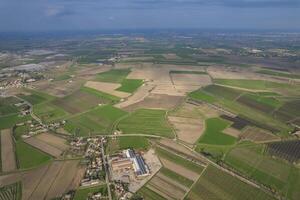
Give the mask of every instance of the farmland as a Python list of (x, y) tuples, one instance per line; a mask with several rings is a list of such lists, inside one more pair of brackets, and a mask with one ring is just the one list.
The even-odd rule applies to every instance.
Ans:
[(280, 157), (287, 160), (291, 162), (298, 162), (300, 158), (300, 141), (298, 140), (290, 140), (292, 141), (287, 141), (270, 143), (266, 146), (268, 147), (267, 149), (268, 153), (274, 156)]
[(289, 186), (293, 181), (298, 182), (300, 181), (300, 176), (292, 176), (293, 173), (298, 174), (299, 169), (296, 168), (290, 164), (278, 159), (274, 159), (264, 153), (264, 145), (250, 145), (243, 147), (237, 147), (231, 150), (225, 157), (225, 162), (229, 165), (233, 167), (240, 172), (244, 174), (248, 177), (253, 179), (271, 188), (276, 191), (281, 195), (285, 195), (294, 196), (298, 191), (294, 188), (290, 188)]
[(143, 83), (143, 80), (137, 79), (124, 79), (121, 83), (121, 87), (117, 88), (116, 90), (117, 90), (125, 92), (132, 93), (136, 91)]
[(19, 102), (19, 100), (13, 97), (9, 97), (5, 98), (0, 97), (0, 116), (10, 114), (18, 113), (19, 111), (18, 109), (14, 104)]
[(104, 195), (107, 195), (107, 191), (106, 191), (107, 189), (105, 185), (100, 185), (102, 186), (97, 186), (91, 187), (81, 188), (76, 191), (74, 198), (74, 200), (85, 200), (92, 194), (100, 192)]
[(51, 156), (38, 150), (22, 141), (17, 141), (16, 144), (16, 152), (18, 163), (19, 168), (22, 169), (26, 169), (36, 167), (51, 160)]
[(118, 119), (126, 114), (126, 112), (124, 111), (109, 105), (103, 105), (82, 114), (77, 115), (67, 119), (67, 123), (64, 128), (69, 132), (73, 134), (75, 133), (78, 135), (85, 136), (97, 134), (109, 134), (110, 129), (114, 122)]
[(22, 194), (21, 196), (22, 188), (21, 183), (19, 182), (9, 185), (7, 185), (3, 187), (0, 188), (0, 200), (21, 200)]
[(127, 76), (130, 72), (130, 70), (128, 69), (114, 69), (112, 70), (98, 74), (97, 73), (96, 79), (97, 81), (106, 82), (117, 83), (121, 83)]
[(287, 73), (285, 72), (281, 72), (270, 70), (263, 69), (261, 70), (256, 71), (256, 73), (264, 74), (269, 75), (283, 77), (295, 79), (300, 79), (300, 75), (296, 74)]
[(34, 106), (33, 108), (33, 112), (43, 121), (47, 123), (57, 120), (62, 119), (62, 118), (67, 116), (69, 114), (61, 108), (57, 106), (50, 102), (44, 102), (46, 103), (41, 103)]
[(229, 123), (219, 118), (211, 118), (206, 120), (206, 127), (205, 131), (203, 135), (199, 140), (199, 143), (219, 145), (230, 145), (234, 144), (236, 140), (234, 137), (227, 135), (222, 132), (225, 128), (229, 126)]
[(0, 129), (4, 129), (13, 127), (16, 123), (20, 123), (28, 120), (32, 118), (29, 116), (20, 116), (17, 114), (10, 114), (12, 115), (0, 116), (0, 121), (1, 121), (0, 125)]
[(215, 167), (210, 165), (206, 168), (204, 172), (200, 178), (186, 197), (185, 200), (194, 200), (201, 199), (205, 200), (216, 199), (224, 199), (232, 200), (230, 199), (245, 200), (250, 200), (254, 199), (263, 200), (267, 200), (276, 199), (259, 189), (249, 185), (230, 175), (222, 171)]
[(166, 112), (163, 110), (140, 109), (131, 113), (125, 118), (120, 121), (118, 125), (118, 129), (119, 129), (125, 134), (147, 134), (161, 136), (173, 138), (173, 134), (171, 129), (168, 124), (165, 118)]

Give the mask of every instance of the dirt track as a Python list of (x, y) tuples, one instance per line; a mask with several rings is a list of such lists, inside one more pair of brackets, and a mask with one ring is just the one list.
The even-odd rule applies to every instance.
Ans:
[(15, 156), (13, 140), (11, 131), (10, 129), (6, 129), (1, 131), (1, 154), (2, 166), (2, 170), (3, 172), (7, 172), (11, 171), (16, 170), (16, 160)]

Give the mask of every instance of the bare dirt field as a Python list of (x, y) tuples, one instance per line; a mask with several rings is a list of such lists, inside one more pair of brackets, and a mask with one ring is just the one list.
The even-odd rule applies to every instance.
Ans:
[(179, 92), (183, 92), (184, 93), (193, 91), (200, 88), (201, 87), (211, 84), (211, 79), (208, 75), (198, 74), (180, 74), (172, 73), (170, 74), (172, 82), (175, 86), (175, 87)]
[(63, 97), (68, 95), (79, 89), (80, 89), (81, 85), (83, 84), (84, 80), (76, 78), (77, 79), (72, 80), (68, 80), (51, 82), (47, 80), (39, 81), (34, 83), (33, 86), (35, 89), (40, 90), (51, 95), (59, 97)]
[(191, 118), (181, 117), (168, 116), (168, 119), (170, 122), (175, 128), (178, 139), (188, 143), (190, 144), (194, 144), (202, 134), (203, 132), (204, 127), (203, 126), (204, 123), (202, 119), (195, 119)]
[(124, 108), (137, 103), (144, 100), (150, 93), (154, 86), (153, 85), (145, 84), (143, 86), (139, 87), (135, 93), (127, 98), (126, 100), (115, 105), (115, 107), (122, 108)]
[(67, 142), (66, 139), (60, 137), (49, 133), (43, 133), (36, 136), (37, 139), (42, 141), (61, 150), (64, 151), (68, 149), (70, 147), (65, 143)]
[(63, 151), (60, 149), (45, 142), (41, 140), (36, 138), (37, 137), (31, 137), (24, 140), (27, 144), (29, 144), (38, 149), (46, 153), (47, 153), (52, 156), (56, 157), (60, 157)]
[(192, 180), (196, 181), (199, 175), (199, 174), (196, 173), (184, 167), (166, 159), (162, 158), (160, 158), (161, 163), (162, 161), (163, 166), (177, 173), (178, 174), (183, 176), (191, 180)]
[(169, 110), (174, 108), (178, 105), (180, 104), (183, 99), (183, 97), (179, 96), (174, 96), (162, 94), (151, 94), (149, 95), (141, 101), (124, 108), (124, 109), (128, 111), (132, 111), (141, 108), (162, 109), (166, 109)]
[(237, 138), (240, 136), (241, 133), (242, 132), (234, 128), (230, 127), (229, 127), (224, 130), (222, 131), (226, 134)]
[(3, 172), (7, 172), (11, 171), (16, 170), (16, 161), (14, 149), (13, 140), (12, 136), (11, 129), (6, 129), (1, 131), (1, 154), (2, 166), (2, 170)]
[(115, 83), (100, 82), (94, 81), (89, 81), (85, 83), (85, 87), (88, 87), (99, 91), (113, 95), (121, 98), (125, 98), (131, 95), (130, 93), (129, 93), (118, 91), (115, 90), (121, 86), (121, 84)]
[(279, 140), (280, 138), (271, 133), (266, 130), (261, 129), (256, 127), (246, 127), (244, 131), (242, 133), (240, 137), (242, 138), (240, 139), (250, 140), (256, 142), (273, 141)]

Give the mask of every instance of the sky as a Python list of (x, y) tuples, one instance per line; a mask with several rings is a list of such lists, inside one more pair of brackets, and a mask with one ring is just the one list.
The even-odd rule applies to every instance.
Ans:
[(200, 29), (256, 29), (260, 30), (271, 29), (291, 30), (300, 28), (300, 0), (0, 0), (0, 31), (37, 31), (92, 30), (134, 29), (183, 29), (187, 28)]

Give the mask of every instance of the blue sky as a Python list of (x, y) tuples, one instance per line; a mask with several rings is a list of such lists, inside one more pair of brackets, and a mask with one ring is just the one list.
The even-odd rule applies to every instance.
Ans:
[(204, 29), (208, 28), (219, 29), (299, 29), (300, 25), (300, 0), (0, 0), (0, 31), (43, 31), (66, 30), (94, 30), (117, 29), (162, 28), (191, 28)]

